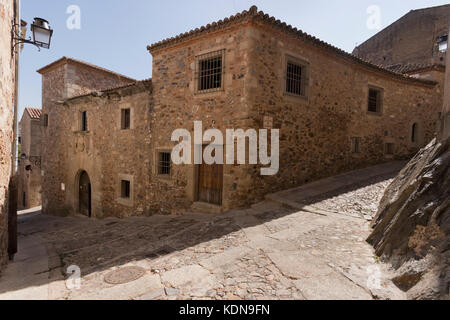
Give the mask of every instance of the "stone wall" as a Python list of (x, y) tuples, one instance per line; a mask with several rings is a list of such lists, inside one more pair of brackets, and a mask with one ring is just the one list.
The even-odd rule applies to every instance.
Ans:
[(26, 110), (19, 124), (21, 141), (21, 154), (24, 154), (28, 157), (33, 157), (19, 160), (18, 169), (19, 182), (18, 191), (18, 204), (19, 208), (24, 209), (33, 208), (41, 205), (41, 170), (40, 161), (36, 158), (41, 156), (41, 119), (32, 119)]
[[(277, 176), (261, 177), (257, 168), (253, 174), (256, 179), (254, 192), (257, 199), (267, 193), (300, 185), (308, 182), (354, 169), (396, 159), (408, 158), (429, 142), (435, 135), (438, 116), (442, 102), (442, 85), (429, 85), (388, 75), (356, 63), (350, 63), (344, 58), (319, 49), (309, 42), (294, 39), (273, 28), (262, 25), (255, 29), (252, 37), (254, 45), (250, 56), (252, 67), (250, 77), (254, 80), (251, 84), (251, 96), (252, 116), (261, 127), (264, 116), (272, 117), (275, 128), (280, 129), (280, 170)], [(283, 62), (288, 55), (309, 63), (309, 85), (307, 98), (287, 96), (283, 90), (284, 75)], [(383, 90), (382, 114), (371, 114), (367, 113), (369, 86), (374, 86)], [(351, 152), (351, 137), (361, 137), (361, 152), (356, 155)], [(417, 143), (411, 143), (411, 130), (413, 123), (419, 123), (419, 139)], [(395, 156), (385, 155), (385, 143), (395, 143)]]
[(11, 54), (11, 22), (14, 18), (14, 1), (10, 0), (1, 0), (0, 3), (0, 87), (0, 271), (6, 262), (8, 257), (7, 251), (8, 241), (8, 189), (11, 173), (11, 158), (13, 134), (13, 115), (14, 95), (15, 63), (13, 56)]
[[(444, 103), (442, 115), (442, 122), (443, 126), (442, 130), (442, 134), (441, 134), (443, 139), (450, 137), (450, 68), (446, 68), (445, 86), (444, 99)], [(447, 57), (447, 65), (449, 65), (450, 67), (450, 53)], [(449, 33), (450, 35), (450, 31), (449, 29)]]
[(420, 63), (445, 63), (445, 54), (440, 52), (437, 43), (439, 37), (448, 34), (448, 28), (450, 16), (450, 5), (433, 7), (420, 10), (415, 10), (410, 12), (356, 48), (353, 53), (357, 56), (363, 59), (376, 64), (385, 66), (397, 64)]
[(66, 169), (71, 161), (71, 154), (64, 133), (68, 128), (72, 128), (74, 119), (65, 113), (65, 108), (61, 102), (76, 95), (82, 95), (94, 91), (116, 86), (125, 85), (133, 81), (116, 76), (117, 74), (105, 72), (89, 66), (71, 62), (63, 58), (60, 62), (39, 70), (42, 75), (42, 113), (44, 117), (48, 116), (48, 126), (42, 126), (42, 156), (41, 160), (42, 200), (43, 212), (48, 214), (61, 215), (66, 215), (73, 209), (66, 204), (66, 193), (63, 189), (63, 184), (69, 177)]

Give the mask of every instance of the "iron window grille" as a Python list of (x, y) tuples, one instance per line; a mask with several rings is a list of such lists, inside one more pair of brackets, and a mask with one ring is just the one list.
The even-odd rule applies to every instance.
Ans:
[(286, 56), (285, 83), (285, 93), (290, 95), (303, 97), (307, 97), (307, 90), (309, 79), (309, 66), (308, 62), (302, 60), (291, 56)]
[(220, 91), (223, 89), (224, 77), (225, 50), (217, 51), (201, 55), (196, 57), (195, 84), (197, 93), (206, 93)]
[(130, 109), (122, 109), (121, 112), (121, 128), (122, 130), (126, 130), (130, 129), (131, 119), (131, 113)]
[(171, 154), (168, 152), (160, 152), (159, 155), (158, 170), (158, 174), (161, 175), (170, 175), (171, 171)]
[(121, 197), (125, 199), (129, 199), (131, 195), (131, 186), (130, 181), (124, 180), (122, 180), (121, 183)]
[(368, 101), (368, 112), (375, 113), (381, 113), (382, 99), (382, 91), (378, 89), (373, 88), (369, 88)]

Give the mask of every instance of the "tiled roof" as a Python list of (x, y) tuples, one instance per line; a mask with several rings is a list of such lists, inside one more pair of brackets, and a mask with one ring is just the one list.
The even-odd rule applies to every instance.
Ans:
[(71, 97), (67, 99), (66, 100), (66, 101), (70, 101), (89, 96), (100, 96), (105, 93), (108, 93), (113, 92), (117, 90), (125, 89), (131, 87), (141, 84), (143, 84), (147, 86), (151, 86), (152, 84), (152, 79), (150, 78), (123, 85), (114, 87), (107, 88), (100, 90), (95, 90), (88, 93), (76, 96)]
[(68, 57), (62, 57), (62, 58), (36, 71), (39, 73), (43, 74), (53, 67), (64, 63), (71, 63), (83, 65), (83, 66), (91, 68), (114, 75), (126, 81), (135, 82), (136, 80), (121, 74), (112, 71), (81, 60), (76, 59)]
[(42, 110), (40, 109), (33, 108), (29, 107), (25, 108), (25, 109), (29, 115), (31, 119), (40, 119), (42, 112)]
[(434, 85), (437, 82), (426, 80), (413, 78), (388, 70), (381, 66), (370, 63), (347, 52), (321, 40), (285, 23), (258, 10), (257, 6), (252, 6), (248, 11), (244, 10), (243, 12), (224, 19), (190, 31), (171, 38), (166, 39), (148, 46), (147, 47), (148, 51), (150, 52), (167, 47), (189, 40), (198, 36), (220, 30), (237, 23), (247, 20), (252, 20), (252, 19), (270, 24), (275, 27), (280, 29), (284, 32), (298, 38), (308, 41), (314, 45), (322, 48), (351, 61), (357, 63), (373, 70), (385, 73), (397, 78), (418, 83)]
[(389, 70), (397, 73), (406, 74), (410, 74), (414, 72), (422, 71), (435, 70), (439, 70), (445, 72), (445, 65), (441, 64), (437, 64), (429, 63), (430, 64), (422, 63), (417, 63), (413, 64), (397, 64), (384, 67)]

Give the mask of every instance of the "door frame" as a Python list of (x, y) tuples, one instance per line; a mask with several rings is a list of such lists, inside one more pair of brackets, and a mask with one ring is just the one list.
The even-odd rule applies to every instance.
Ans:
[(75, 189), (76, 195), (76, 210), (75, 210), (77, 214), (81, 214), (80, 188), (81, 178), (84, 172), (86, 174), (89, 180), (88, 189), (88, 217), (91, 218), (92, 216), (92, 184), (91, 179), (87, 171), (85, 170), (79, 170), (76, 177), (76, 185)]
[[(224, 199), (224, 186), (225, 178), (224, 180), (225, 172), (225, 164), (222, 164), (222, 175), (221, 196), (221, 204), (215, 204), (201, 201), (200, 198), (200, 169), (202, 165), (205, 165), (203, 158), (203, 156), (204, 148), (210, 144), (205, 144), (203, 145), (202, 146), (202, 164), (198, 164), (194, 165), (195, 189), (194, 187), (195, 192), (195, 196), (194, 197), (195, 202), (200, 202), (219, 207), (223, 207)], [(220, 146), (224, 147), (223, 145)], [(224, 156), (225, 158), (225, 153)]]

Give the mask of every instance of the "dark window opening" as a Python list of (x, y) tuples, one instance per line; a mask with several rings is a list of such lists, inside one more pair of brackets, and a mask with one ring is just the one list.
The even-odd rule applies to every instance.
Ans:
[(222, 88), (223, 76), (223, 53), (222, 51), (219, 53), (215, 52), (198, 57), (198, 66), (197, 75), (198, 91), (217, 90)]
[(352, 153), (357, 154), (361, 152), (361, 138), (359, 137), (355, 137), (353, 138), (352, 139)]
[(129, 199), (131, 194), (130, 187), (130, 181), (124, 180), (122, 180), (121, 183), (121, 197), (127, 199)]
[(373, 89), (369, 89), (368, 107), (368, 111), (370, 112), (377, 113), (381, 112), (381, 91), (379, 90)]
[(286, 92), (289, 93), (302, 96), (305, 96), (305, 67), (291, 62), (287, 62), (286, 81)]
[(88, 131), (88, 115), (87, 111), (85, 111), (81, 113), (81, 131), (85, 132)]
[(159, 155), (159, 161), (158, 170), (158, 174), (163, 175), (170, 175), (171, 167), (171, 154), (167, 152), (160, 152)]
[(122, 109), (121, 112), (121, 128), (122, 130), (126, 130), (130, 129), (131, 119), (131, 110), (129, 109)]
[(386, 146), (386, 154), (389, 155), (394, 155), (394, 144), (392, 143), (387, 143)]
[(417, 141), (418, 125), (417, 123), (414, 123), (412, 127), (411, 142), (416, 143)]
[(42, 126), (47, 127), (48, 127), (48, 114), (43, 114), (41, 120), (42, 122)]

